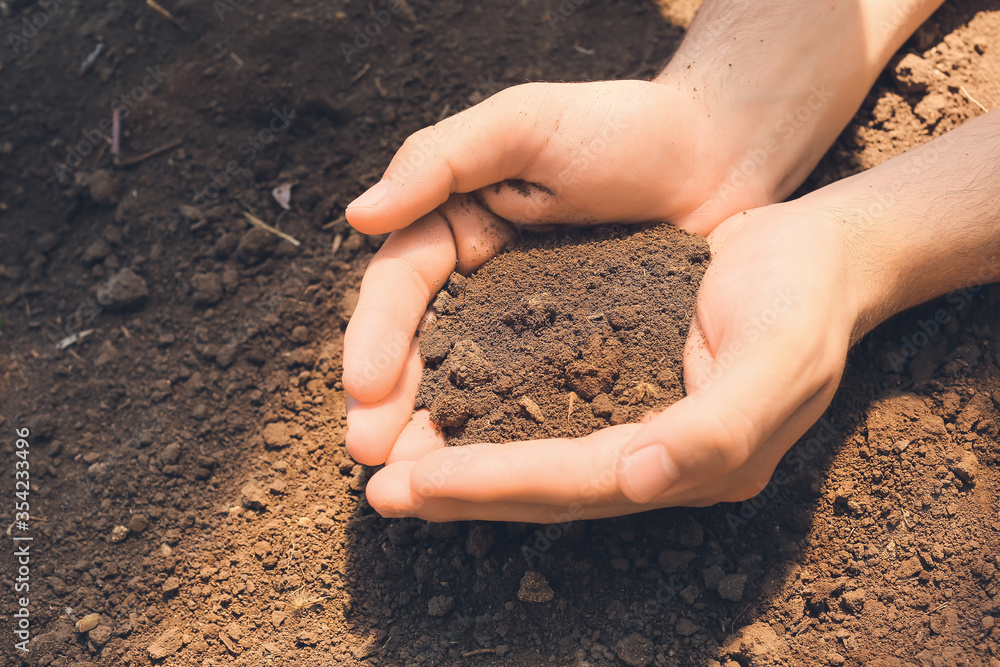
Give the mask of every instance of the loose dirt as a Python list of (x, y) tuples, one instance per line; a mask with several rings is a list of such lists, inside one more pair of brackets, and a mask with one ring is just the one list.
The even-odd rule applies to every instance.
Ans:
[[(383, 2), (162, 2), (177, 24), (140, 2), (65, 3), (15, 52), (7, 37), (45, 8), (26, 0), (7, 1), (0, 17), (0, 454), (12, 470), (17, 428), (30, 430), (31, 642), (27, 656), (13, 652), (16, 562), (10, 540), (0, 554), (0, 665), (499, 665), (876, 665), (997, 665), (1000, 655), (998, 444), (1000, 290), (974, 285), (890, 321), (856, 346), (833, 407), (778, 467), (785, 474), (749, 503), (554, 526), (470, 523), (438, 525), (378, 518), (362, 496), (370, 471), (345, 455), (341, 340), (364, 268), (382, 239), (355, 235), (339, 219), (347, 202), (376, 180), (405, 136), (516, 82), (651, 77), (675, 48), (694, 3), (559, 3), (411, 1), (385, 25), (377, 23)], [(867, 168), (944, 132), (1000, 100), (1000, 9), (996, 2), (949, 1), (896, 56), (803, 191)], [(181, 144), (133, 165), (116, 164), (96, 133), (123, 102), (121, 164), (179, 140)], [(301, 241), (299, 248), (251, 228), (242, 215), (248, 211)], [(271, 191), (291, 182), (291, 209), (283, 214)], [(2, 502), (14, 502), (14, 476), (0, 475)], [(86, 72), (80, 67), (100, 43), (104, 46)], [(938, 310), (945, 325), (927, 331)]]
[(613, 228), (526, 239), (493, 260), (467, 280), (455, 273), (434, 303), (437, 321), (421, 338), (420, 351), (426, 365), (416, 405), (428, 407), (435, 423), (449, 430), (449, 443), (501, 442), (542, 437), (581, 436), (607, 426), (639, 420), (648, 410), (664, 407), (683, 397), (682, 366), (683, 348), (693, 314), (697, 290), (710, 258), (706, 240), (664, 224), (653, 229), (635, 232)]

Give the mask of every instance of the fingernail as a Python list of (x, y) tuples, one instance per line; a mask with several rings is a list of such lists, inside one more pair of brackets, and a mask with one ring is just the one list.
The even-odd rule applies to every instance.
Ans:
[(630, 454), (623, 463), (623, 481), (628, 488), (626, 492), (634, 500), (642, 503), (647, 502), (665, 491), (676, 482), (679, 477), (679, 473), (676, 466), (667, 456), (666, 449), (662, 444), (655, 443), (646, 446)]
[(348, 205), (348, 208), (355, 207), (376, 207), (388, 191), (389, 187), (389, 183), (385, 180), (381, 180)]

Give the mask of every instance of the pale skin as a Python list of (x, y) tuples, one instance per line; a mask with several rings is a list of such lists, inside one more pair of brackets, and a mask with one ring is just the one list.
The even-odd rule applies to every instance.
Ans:
[[(864, 333), (893, 314), (963, 285), (1000, 279), (1000, 180), (1000, 111), (987, 114), (949, 134), (878, 167), (790, 202), (780, 203), (802, 181), (850, 118), (892, 53), (941, 2), (836, 1), (806, 12), (798, 2), (751, 3), (707, 0), (674, 59), (655, 81), (519, 85), (410, 138), (395, 156), (381, 182), (347, 208), (349, 222), (364, 233), (393, 232), (367, 269), (357, 310), (345, 335), (344, 383), (349, 395), (347, 448), (360, 463), (385, 466), (368, 482), (367, 499), (385, 517), (417, 516), (434, 521), (477, 519), (547, 522), (611, 516), (670, 506), (742, 500), (759, 493), (790, 446), (822, 415), (839, 383), (848, 350)], [(415, 333), (428, 303), (454, 269), (469, 274), (516, 237), (515, 226), (663, 221), (707, 236), (714, 256), (701, 287), (684, 361), (687, 397), (643, 422), (604, 429), (586, 437), (448, 448), (424, 411), (412, 413), (420, 372)], [(510, 178), (542, 187), (508, 186)]]

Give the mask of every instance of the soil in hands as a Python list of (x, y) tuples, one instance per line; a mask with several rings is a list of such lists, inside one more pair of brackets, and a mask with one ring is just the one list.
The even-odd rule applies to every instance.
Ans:
[(581, 436), (607, 426), (638, 421), (650, 410), (664, 407), (683, 397), (682, 365), (684, 345), (693, 315), (697, 290), (711, 257), (706, 240), (666, 224), (645, 229), (611, 228), (572, 232), (562, 236), (528, 237), (467, 279), (455, 273), (434, 303), (439, 318), (420, 340), (420, 353), (426, 363), (416, 406), (429, 408), (434, 422), (444, 428), (451, 444)]

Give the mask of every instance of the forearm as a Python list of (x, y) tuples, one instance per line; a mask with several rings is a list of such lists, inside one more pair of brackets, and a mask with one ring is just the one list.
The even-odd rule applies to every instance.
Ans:
[(707, 161), (725, 165), (719, 199), (709, 207), (758, 206), (787, 198), (805, 178), (851, 118), (890, 57), (925, 19), (941, 4), (943, 0), (836, 0), (831, 3), (804, 3), (798, 0), (779, 0), (763, 3), (746, 0), (705, 0), (676, 55), (655, 81), (673, 86), (696, 97), (719, 121), (719, 131), (727, 134), (734, 154)]
[(995, 110), (937, 139), (867, 171), (806, 196), (822, 205), (830, 201), (847, 202), (842, 208), (845, 227), (858, 258), (853, 276), (853, 293), (860, 295), (857, 337), (891, 315), (948, 292), (1000, 280), (1000, 110)]

